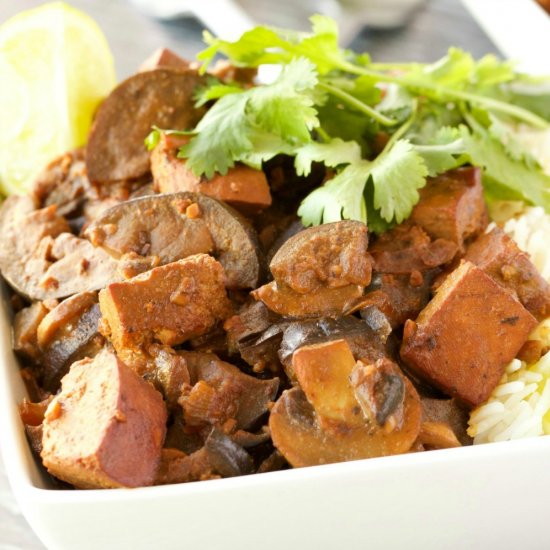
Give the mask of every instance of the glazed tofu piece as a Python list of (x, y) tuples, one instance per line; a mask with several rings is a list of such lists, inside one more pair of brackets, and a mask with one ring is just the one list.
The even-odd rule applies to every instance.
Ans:
[(350, 347), (346, 341), (342, 339), (314, 345), (302, 347), (295, 351), (292, 358), (292, 367), (300, 386), (322, 422), (335, 423), (343, 423), (349, 426), (361, 426), (365, 424), (365, 420), (353, 391), (350, 381), (350, 377), (356, 363)]
[(155, 190), (161, 193), (173, 193), (182, 191), (199, 192), (227, 203), (243, 213), (248, 214), (257, 213), (271, 205), (272, 200), (267, 179), (263, 171), (254, 169), (241, 164), (234, 165), (225, 175), (217, 174), (210, 180), (196, 176), (186, 165), (185, 160), (177, 157), (178, 149), (187, 142), (187, 138), (164, 134), (159, 144), (154, 150), (151, 156), (151, 167), (154, 178)]
[(190, 63), (168, 48), (159, 48), (152, 53), (139, 67), (139, 72), (154, 70), (160, 68), (167, 68), (185, 70), (190, 67)]
[(70, 372), (63, 378), (61, 391), (49, 405), (44, 418), (41, 456), (45, 466), (51, 474), (79, 488), (108, 488), (145, 486), (153, 484), (160, 461), (162, 447), (166, 432), (167, 412), (161, 395), (150, 384), (139, 377), (112, 353), (105, 350), (93, 359), (85, 359), (72, 365)]
[(213, 258), (205, 254), (199, 254), (151, 270), (124, 282), (111, 284), (98, 295), (103, 319), (103, 332), (107, 334), (117, 351), (127, 348), (138, 349), (147, 344), (155, 342), (171, 346), (182, 343), (188, 339), (204, 334), (218, 322), (227, 318), (231, 314), (230, 305), (224, 285), (224, 274), (222, 266)]
[(403, 343), (400, 351), (401, 357), (411, 370), (449, 395), (472, 407), (485, 401), (501, 378), (506, 364), (514, 358), (537, 324), (536, 320), (511, 293), (498, 284), (482, 270), (470, 262), (464, 262), (449, 275), (425, 309), (421, 312), (416, 321), (408, 320), (404, 327)]
[(480, 169), (475, 167), (467, 167), (452, 170), (434, 178), (430, 178), (426, 186), (420, 190), (420, 200), (413, 210), (411, 217), (411, 222), (421, 226), (433, 239), (441, 238), (455, 242), (462, 251), (465, 241), (481, 233), (488, 224), (488, 214), (483, 195)]
[(488, 233), (482, 235), (475, 240), (467, 250), (465, 259), (473, 263), (482, 269), (497, 282), (514, 293), (529, 312), (540, 321), (550, 315), (550, 286), (540, 274), (530, 259), (528, 254), (519, 249), (515, 242), (499, 228), (495, 227)]

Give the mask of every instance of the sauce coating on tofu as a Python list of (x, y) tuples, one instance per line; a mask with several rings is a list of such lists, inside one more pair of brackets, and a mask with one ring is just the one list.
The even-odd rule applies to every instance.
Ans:
[(105, 488), (146, 486), (153, 483), (159, 463), (166, 430), (167, 413), (162, 397), (156, 390), (125, 365), (111, 352), (103, 351), (92, 360), (86, 359), (74, 364), (63, 382), (61, 391), (48, 406), (44, 418), (41, 456), (48, 471), (57, 477), (79, 488)]
[(488, 223), (488, 214), (483, 195), (483, 188), (481, 182), (481, 169), (474, 167), (467, 167), (450, 171), (435, 178), (430, 178), (426, 186), (419, 191), (421, 200), (414, 208), (410, 218), (412, 222), (420, 226), (433, 238), (442, 238), (456, 243), (460, 250), (464, 249), (465, 242), (483, 231)]
[(415, 321), (408, 320), (405, 325), (400, 355), (409, 368), (450, 396), (455, 397), (470, 406), (476, 406), (486, 400), (503, 375), (505, 365), (514, 358), (537, 323), (536, 319), (527, 311), (519, 301), (484, 272), (470, 262), (464, 262), (449, 275), (432, 300)]
[(223, 269), (219, 263), (208, 255), (200, 254), (149, 271), (125, 282), (111, 284), (98, 295), (104, 322), (104, 330), (108, 332), (115, 349), (120, 350), (127, 348), (135, 349), (154, 341), (167, 345), (175, 345), (202, 334), (230, 315), (230, 304), (225, 291)]

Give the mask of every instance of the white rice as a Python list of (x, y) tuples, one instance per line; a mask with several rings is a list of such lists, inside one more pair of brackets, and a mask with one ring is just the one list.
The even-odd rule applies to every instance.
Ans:
[[(470, 415), (468, 432), (474, 439), (474, 444), (515, 439), (550, 434), (550, 351), (537, 362), (530, 366), (516, 358), (506, 367), (504, 376), (487, 401), (472, 411)], [(520, 248), (529, 254), (534, 264), (545, 279), (550, 283), (550, 225), (550, 218), (541, 207), (525, 208), (521, 215), (509, 219), (504, 225), (504, 231), (514, 239)], [(550, 346), (550, 318), (540, 323), (529, 339), (541, 340), (545, 346)]]
[(504, 230), (509, 236), (513, 238), (521, 249), (529, 253), (531, 260), (545, 279), (550, 283), (550, 255), (549, 251), (550, 245), (550, 216), (547, 215), (542, 207), (530, 207), (520, 216), (509, 219), (504, 226)]
[(515, 358), (508, 366), (500, 384), (496, 387), (488, 401), (472, 411), (470, 415), (468, 434), (474, 438), (474, 444), (508, 440), (550, 434), (550, 351), (533, 365), (528, 365)]

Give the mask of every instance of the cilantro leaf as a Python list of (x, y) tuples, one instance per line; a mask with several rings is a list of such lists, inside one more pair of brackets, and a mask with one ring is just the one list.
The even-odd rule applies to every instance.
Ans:
[(306, 176), (310, 174), (311, 168), (313, 162), (321, 162), (330, 167), (335, 167), (345, 164), (351, 164), (357, 162), (361, 159), (361, 150), (359, 144), (353, 141), (344, 141), (339, 138), (335, 138), (328, 143), (322, 143), (312, 142), (303, 146), (296, 151), (295, 165), (296, 171), (299, 176)]
[(373, 205), (385, 222), (401, 222), (408, 216), (419, 199), (418, 189), (425, 185), (428, 171), (421, 156), (415, 152), (411, 144), (406, 140), (399, 140), (373, 161), (359, 160), (348, 165), (333, 178), (305, 198), (298, 211), (305, 225), (325, 223), (342, 219), (353, 219), (367, 222), (367, 206), (365, 200), (366, 183), (371, 179), (374, 188)]
[(197, 175), (205, 174), (209, 178), (213, 177), (215, 171), (225, 175), (230, 167), (234, 166), (234, 159), (252, 148), (252, 144), (248, 136), (248, 130), (250, 123), (246, 114), (246, 108), (249, 97), (246, 93), (238, 93), (222, 96), (201, 120), (195, 130), (197, 135), (181, 148), (178, 154), (178, 158), (187, 158), (187, 166)]
[(490, 119), (489, 133), (504, 146), (508, 155), (514, 160), (524, 162), (530, 168), (539, 169), (540, 165), (528, 150), (526, 146), (518, 135), (516, 130), (510, 125), (505, 123), (495, 116), (491, 116)]
[[(298, 58), (289, 63), (280, 74), (276, 81), (269, 85), (231, 92), (221, 96), (201, 120), (195, 129), (195, 135), (178, 153), (179, 158), (187, 158), (187, 166), (197, 175), (205, 174), (210, 179), (216, 171), (225, 175), (237, 160), (247, 159), (255, 164), (261, 159), (271, 158), (280, 151), (283, 142), (301, 145), (311, 141), (310, 130), (316, 127), (319, 123), (311, 95), (317, 83), (317, 76), (314, 66), (308, 61), (302, 58)], [(254, 157), (252, 155), (261, 140), (263, 153)], [(267, 143), (278, 144), (277, 148), (266, 150)], [(266, 132), (275, 136), (270, 140), (266, 138)]]
[(388, 222), (395, 219), (399, 224), (410, 215), (413, 207), (419, 200), (418, 189), (425, 185), (428, 170), (422, 158), (413, 148), (410, 142), (406, 140), (398, 140), (389, 150), (384, 152), (373, 161), (371, 171), (374, 187), (374, 207), (379, 210), (382, 218)]
[(243, 90), (240, 86), (223, 84), (216, 81), (208, 87), (200, 89), (195, 96), (196, 100), (195, 107), (201, 107), (210, 101), (220, 99), (220, 98), (233, 93), (241, 93)]
[(349, 165), (333, 178), (307, 196), (298, 209), (298, 214), (302, 219), (302, 223), (306, 226), (337, 221), (344, 219), (358, 220), (366, 223), (366, 207), (363, 193), (369, 174), (370, 162), (362, 160)]
[(428, 175), (432, 177), (457, 167), (465, 163), (467, 159), (464, 155), (464, 144), (461, 137), (460, 131), (455, 127), (444, 126), (438, 130), (433, 138), (425, 145), (413, 145), (414, 150), (421, 155), (428, 170)]
[(204, 39), (209, 46), (196, 57), (203, 62), (203, 71), (218, 53), (222, 53), (239, 66), (257, 67), (262, 64), (287, 63), (297, 57), (305, 57), (315, 64), (318, 72), (323, 75), (335, 69), (344, 68), (349, 64), (348, 60), (353, 54), (338, 47), (338, 29), (335, 21), (328, 17), (320, 15), (315, 15), (310, 18), (312, 25), (312, 34), (306, 34), (260, 26), (244, 33), (238, 40), (232, 42), (215, 38), (209, 33), (204, 33)]
[(290, 141), (306, 142), (310, 140), (310, 131), (318, 125), (317, 111), (313, 108), (313, 100), (308, 92), (314, 89), (317, 83), (317, 75), (314, 66), (304, 58), (299, 58), (285, 66), (282, 72), (274, 83), (268, 86), (261, 86), (250, 90), (247, 111), (256, 124), (265, 130), (270, 131)]
[[(515, 197), (520, 197), (528, 203), (543, 206), (547, 212), (550, 212), (550, 176), (527, 166), (523, 161), (511, 158), (507, 153), (505, 147), (480, 127), (476, 127), (472, 133), (463, 125), (461, 131), (466, 150), (472, 164), (483, 168), (490, 184), (491, 180), (495, 181), (495, 186), (506, 189)], [(498, 195), (503, 195), (501, 190)]]

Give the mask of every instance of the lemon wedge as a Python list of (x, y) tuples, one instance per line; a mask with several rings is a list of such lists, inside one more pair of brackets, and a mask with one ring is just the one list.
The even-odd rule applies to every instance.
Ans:
[(7, 21), (0, 28), (0, 143), (0, 193), (8, 194), (25, 192), (38, 171), (55, 156), (84, 144), (97, 106), (116, 84), (113, 58), (105, 37), (93, 19), (86, 14), (62, 2), (54, 2), (20, 13)]

